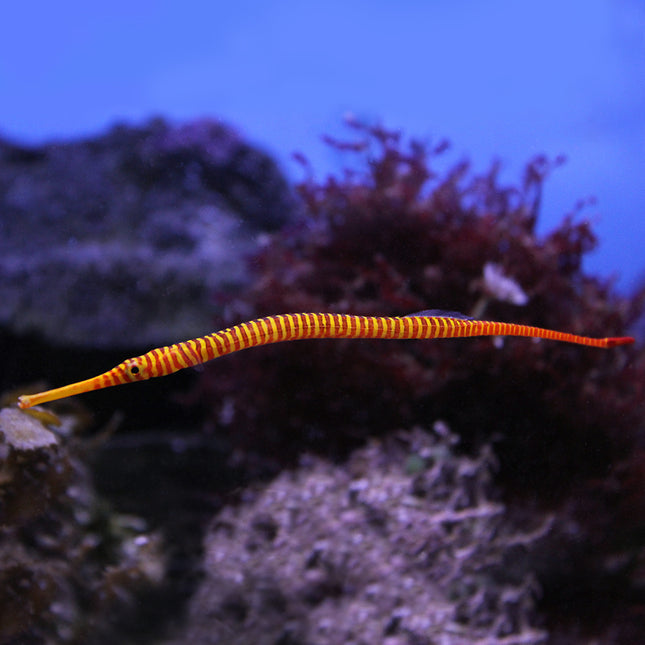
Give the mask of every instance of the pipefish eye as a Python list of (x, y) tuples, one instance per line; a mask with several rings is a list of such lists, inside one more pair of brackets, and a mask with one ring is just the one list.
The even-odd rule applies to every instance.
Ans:
[(125, 372), (126, 376), (132, 378), (132, 380), (137, 380), (145, 377), (145, 371), (140, 364), (136, 361), (130, 361), (125, 363)]

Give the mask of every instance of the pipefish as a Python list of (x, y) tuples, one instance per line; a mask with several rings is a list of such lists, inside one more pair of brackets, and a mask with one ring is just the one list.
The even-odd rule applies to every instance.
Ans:
[(520, 324), (473, 319), (460, 313), (438, 310), (425, 310), (407, 316), (397, 317), (367, 316), (327, 313), (297, 313), (274, 315), (245, 322), (205, 336), (152, 350), (144, 354), (124, 361), (109, 371), (89, 379), (39, 393), (19, 396), (18, 401), (19, 408), (25, 409), (35, 405), (103, 388), (167, 375), (243, 349), (279, 342), (307, 339), (342, 338), (357, 339), (440, 339), (482, 336), (518, 336), (566, 342), (592, 347), (607, 348), (634, 343), (633, 337), (594, 338)]

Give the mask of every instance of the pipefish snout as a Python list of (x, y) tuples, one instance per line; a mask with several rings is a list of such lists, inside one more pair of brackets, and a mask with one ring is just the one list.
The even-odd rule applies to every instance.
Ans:
[(315, 313), (280, 314), (252, 320), (202, 337), (151, 350), (145, 354), (126, 360), (107, 372), (89, 379), (36, 394), (19, 396), (18, 406), (23, 409), (36, 405), (95, 390), (166, 375), (244, 349), (272, 343), (308, 339), (340, 338), (361, 339), (440, 339), (482, 336), (520, 336), (558, 341), (600, 348), (608, 348), (634, 343), (633, 337), (594, 338), (526, 325), (472, 319), (460, 313), (437, 310), (427, 310), (401, 317), (361, 316), (347, 314)]

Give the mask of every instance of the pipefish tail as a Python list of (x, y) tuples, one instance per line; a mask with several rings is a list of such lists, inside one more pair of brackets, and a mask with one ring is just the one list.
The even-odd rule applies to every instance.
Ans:
[(325, 313), (301, 313), (274, 315), (242, 323), (206, 336), (155, 349), (137, 357), (128, 359), (107, 372), (86, 380), (36, 394), (19, 396), (18, 403), (20, 408), (25, 409), (35, 405), (103, 388), (167, 375), (243, 349), (274, 343), (305, 339), (339, 338), (360, 339), (440, 339), (482, 336), (519, 336), (559, 341), (601, 348), (609, 348), (635, 342), (631, 337), (594, 338), (519, 324), (476, 320), (459, 313), (436, 310), (426, 310), (408, 316), (398, 317), (365, 316)]

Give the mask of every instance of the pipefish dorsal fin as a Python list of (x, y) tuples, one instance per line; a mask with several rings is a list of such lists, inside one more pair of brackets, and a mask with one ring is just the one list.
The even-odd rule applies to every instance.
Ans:
[(464, 314), (460, 312), (443, 310), (437, 309), (428, 309), (403, 316), (406, 317), (440, 317), (460, 319), (469, 320), (474, 320), (474, 318), (470, 316)]

